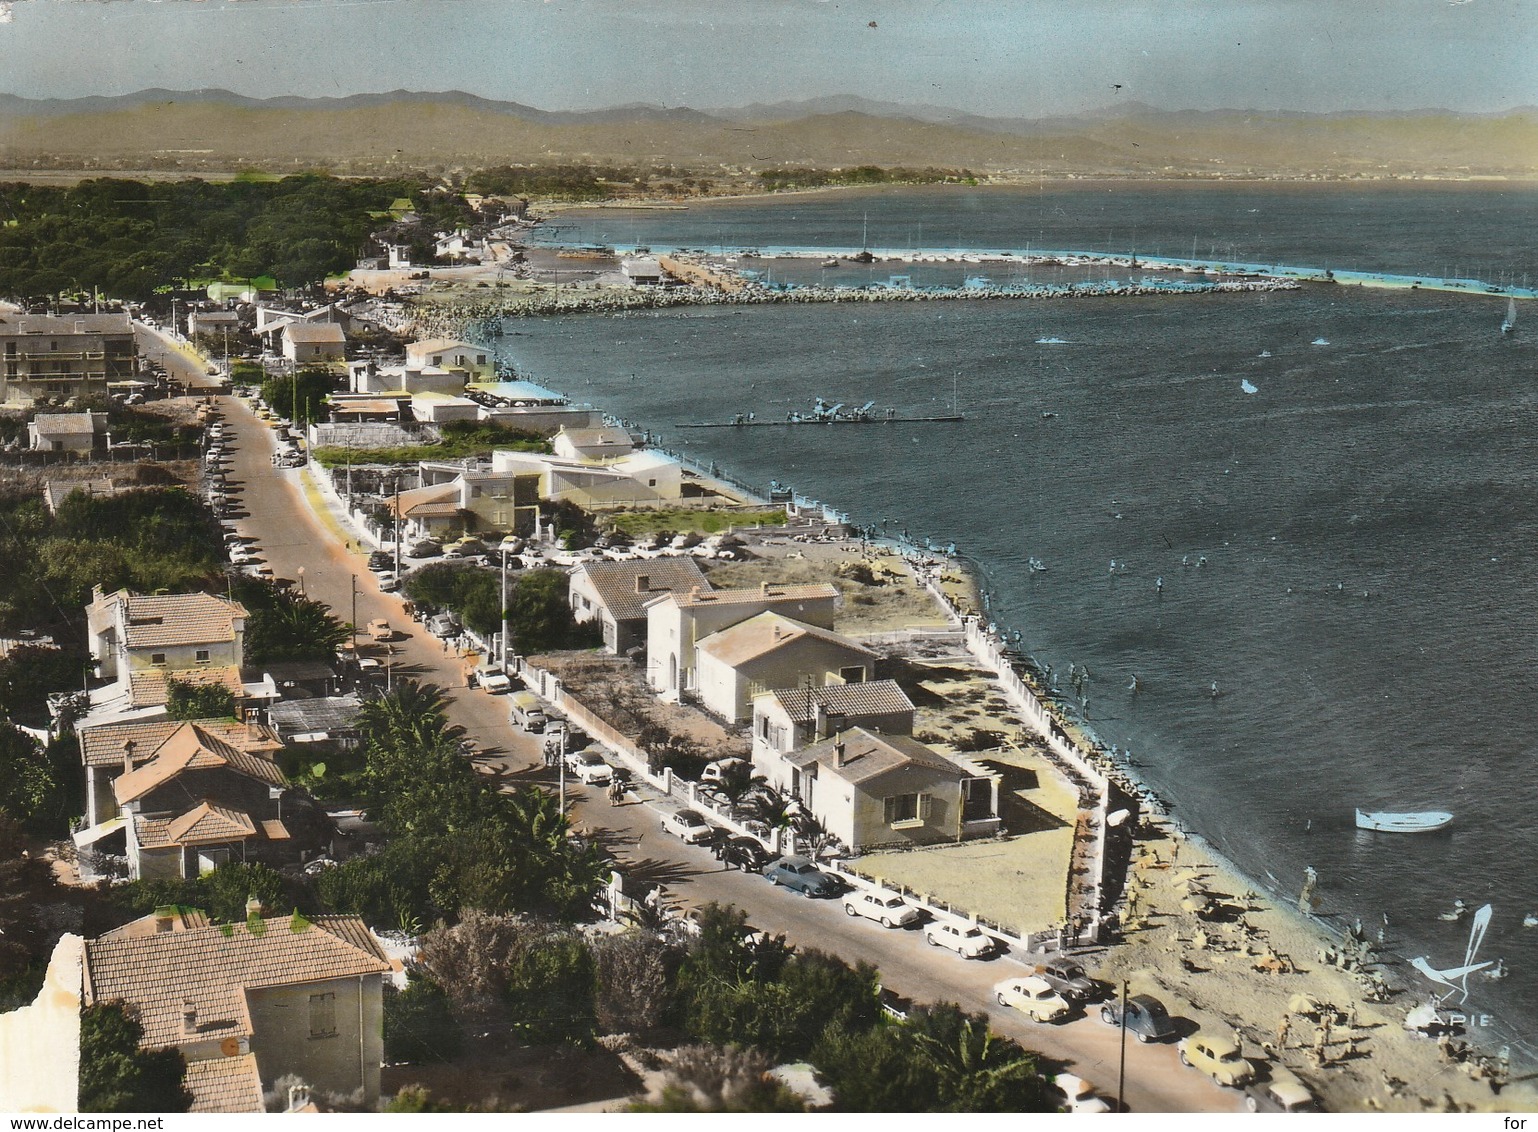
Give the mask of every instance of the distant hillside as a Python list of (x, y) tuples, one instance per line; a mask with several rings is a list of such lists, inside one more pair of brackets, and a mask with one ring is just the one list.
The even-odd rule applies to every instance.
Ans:
[(1130, 103), (1091, 115), (1046, 119), (989, 118), (934, 106), (903, 106), (850, 97), (705, 111), (640, 105), (589, 112), (552, 112), (457, 92), (427, 94), (401, 91), (327, 99), (250, 99), (222, 90), (145, 91), (123, 97), (41, 101), (0, 94), (0, 169), (132, 169), (216, 173), (248, 168), (278, 171), (319, 167), (342, 173), (391, 173), (416, 168), (468, 169), (488, 166), (588, 162), (746, 173), (786, 166), (833, 168), (861, 165), (937, 166), (1012, 175), (1538, 176), (1538, 109), (1522, 108), (1496, 115), (1469, 115), (1433, 110), (1404, 114), (1310, 114), (1246, 111), (1170, 112)]

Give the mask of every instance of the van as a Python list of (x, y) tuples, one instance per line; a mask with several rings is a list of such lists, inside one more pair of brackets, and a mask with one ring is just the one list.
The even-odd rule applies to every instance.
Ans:
[(538, 698), (534, 693), (527, 691), (514, 692), (509, 698), (511, 723), (532, 732), (542, 731), (546, 722), (546, 716)]

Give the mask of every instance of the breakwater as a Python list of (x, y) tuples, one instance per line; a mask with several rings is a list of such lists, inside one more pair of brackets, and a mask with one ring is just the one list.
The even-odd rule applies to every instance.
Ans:
[(730, 292), (692, 288), (636, 288), (576, 287), (517, 293), (488, 298), (482, 295), (425, 294), (412, 302), (414, 332), (424, 335), (463, 335), (474, 332), (475, 326), (500, 319), (587, 313), (619, 314), (701, 306), (760, 306), (798, 304), (900, 303), (993, 300), (1069, 300), (1108, 297), (1158, 296), (1287, 291), (1300, 289), (1301, 284), (1292, 280), (1247, 278), (1201, 281), (1092, 282), (1034, 286), (931, 288), (870, 287), (866, 288), (809, 286), (778, 289), (756, 287)]

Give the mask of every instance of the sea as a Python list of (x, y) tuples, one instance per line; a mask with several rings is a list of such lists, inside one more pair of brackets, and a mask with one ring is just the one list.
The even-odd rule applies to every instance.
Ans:
[[(1073, 710), (1199, 833), (1263, 889), (1292, 902), (1312, 867), (1320, 913), (1338, 931), (1359, 922), (1400, 957), (1393, 980), (1422, 998), (1436, 990), (1470, 1013), (1477, 1033), (1530, 1063), (1538, 1053), (1538, 914), (1538, 649), (1538, 302), (1522, 303), (1515, 333), (1502, 334), (1506, 295), (1311, 284), (1282, 292), (710, 307), (507, 321), (498, 349), (519, 373), (629, 420), (695, 460), (762, 487), (777, 479), (882, 533), (954, 548), (978, 570), (999, 630), (1056, 677)], [(568, 210), (540, 236), (547, 242), (719, 250), (797, 247), (1137, 253), (1481, 280), (1492, 290), (1538, 282), (1538, 186), (1501, 183), (1169, 183), (1080, 181), (1013, 187), (903, 188), (708, 202), (677, 210)], [(682, 429), (679, 424), (806, 411), (818, 397), (919, 417), (959, 408), (963, 422), (832, 427)], [(1448, 830), (1419, 836), (1358, 832), (1354, 809), (1451, 810)], [(1436, 970), (1501, 959), (1450, 988), (1435, 986), (1402, 961), (1420, 955)], [(1487, 933), (1474, 940), (1471, 913), (1453, 919), (1454, 901), (1493, 907)], [(1068, 687), (1072, 667), (1088, 669), (1082, 697)]]

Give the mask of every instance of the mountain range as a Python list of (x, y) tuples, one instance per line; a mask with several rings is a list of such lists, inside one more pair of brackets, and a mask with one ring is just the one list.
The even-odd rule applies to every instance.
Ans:
[(1521, 107), (1490, 115), (1445, 111), (1307, 113), (1251, 110), (1172, 111), (1126, 102), (1087, 114), (1036, 119), (989, 117), (940, 106), (898, 104), (845, 96), (711, 109), (634, 104), (592, 111), (551, 111), (456, 91), (431, 93), (398, 91), (333, 98), (252, 98), (217, 89), (182, 91), (152, 89), (121, 96), (39, 101), (0, 93), (0, 168), (18, 176), (27, 170), (156, 170), (211, 174), (246, 169), (326, 168), (343, 174), (566, 163), (671, 166), (711, 175), (798, 166), (838, 168), (864, 164), (964, 168), (980, 174), (1035, 175), (1346, 177), (1358, 176), (1538, 176), (1538, 107)]

